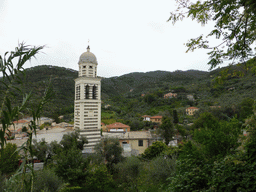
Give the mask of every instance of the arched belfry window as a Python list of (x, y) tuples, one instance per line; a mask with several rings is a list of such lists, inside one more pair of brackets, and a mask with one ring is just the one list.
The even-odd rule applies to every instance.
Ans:
[(84, 91), (85, 89), (84, 93), (85, 95), (85, 99), (89, 99), (89, 85), (85, 85), (85, 87)]
[(97, 88), (94, 84), (93, 89), (93, 99), (97, 99)]

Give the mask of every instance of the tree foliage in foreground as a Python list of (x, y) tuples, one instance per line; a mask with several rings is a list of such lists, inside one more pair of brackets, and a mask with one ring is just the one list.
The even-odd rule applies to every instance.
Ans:
[(119, 163), (116, 165), (115, 165), (117, 181), (120, 186), (126, 190), (124, 191), (138, 191), (138, 179), (141, 170), (142, 164), (140, 160), (136, 157), (132, 156), (131, 157), (127, 157), (124, 161)]
[[(47, 86), (44, 91), (41, 97), (37, 102), (32, 105), (28, 105), (32, 103), (32, 96), (31, 92), (27, 93), (21, 88), (24, 84), (24, 64), (31, 59), (36, 56), (43, 47), (44, 46), (33, 47), (24, 45), (22, 42), (14, 51), (10, 52), (6, 52), (3, 57), (0, 55), (0, 70), (2, 77), (0, 80), (0, 85), (4, 88), (0, 90), (1, 95), (0, 106), (0, 118), (1, 122), (0, 135), (0, 141), (1, 149), (4, 149), (6, 144), (6, 139), (5, 134), (10, 132), (9, 128), (13, 123), (13, 121), (19, 119), (22, 115), (25, 110), (32, 118), (28, 125), (28, 128), (23, 128), (22, 131), (27, 133), (28, 137), (27, 141), (18, 149), (23, 151), (24, 157), (23, 162), (15, 175), (10, 178), (7, 182), (12, 182), (12, 179), (17, 175), (22, 174), (22, 185), (25, 186), (23, 191), (33, 191), (33, 181), (35, 177), (33, 163), (26, 163), (34, 156), (34, 152), (32, 148), (32, 137), (36, 132), (37, 127), (36, 122), (39, 119), (44, 106), (53, 96), (53, 91), (51, 86)], [(16, 105), (12, 105), (12, 101), (19, 101)], [(26, 180), (24, 177), (28, 175), (30, 179)], [(2, 156), (5, 150), (1, 150)], [(27, 174), (25, 173), (29, 170), (30, 172)]]
[(56, 160), (55, 172), (59, 177), (63, 178), (64, 181), (69, 183), (72, 185), (77, 186), (81, 186), (85, 183), (86, 183), (87, 172), (86, 170), (88, 166), (88, 162), (83, 156), (81, 150), (77, 149), (73, 144), (73, 147), (68, 150), (63, 150), (59, 153), (61, 154), (56, 155), (54, 159)]
[(7, 144), (4, 149), (0, 149), (1, 152), (0, 157), (0, 172), (4, 173), (5, 174), (11, 173), (15, 171), (18, 167), (18, 162), (20, 158), (20, 157), (17, 151), (17, 146), (16, 144), (8, 143)]
[(146, 149), (142, 155), (142, 157), (148, 159), (152, 159), (158, 156), (163, 152), (168, 149), (167, 145), (164, 143), (160, 141), (157, 141), (155, 142), (150, 146)]
[[(256, 2), (253, 0), (209, 0), (192, 2), (189, 0), (176, 0), (178, 6), (176, 11), (172, 13), (169, 19), (173, 24), (186, 17), (189, 17), (205, 26), (209, 21), (213, 20), (215, 23), (214, 29), (206, 36), (201, 35), (197, 38), (191, 39), (186, 44), (188, 51), (192, 51), (198, 48), (209, 49), (210, 60), (208, 63), (211, 67), (211, 69), (222, 63), (224, 59), (234, 60), (239, 59), (246, 64), (245, 60), (254, 56), (253, 48), (255, 48), (255, 43), (256, 37), (255, 33), (256, 27), (256, 19), (255, 15), (256, 11)], [(216, 39), (220, 39), (219, 44), (215, 45), (211, 47), (208, 37), (212, 37), (213, 35)]]
[(123, 151), (122, 147), (121, 147), (118, 139), (116, 138), (104, 138), (104, 140), (99, 143), (95, 146), (95, 150), (96, 154), (98, 157), (100, 162), (102, 162), (106, 163), (107, 167), (110, 172), (113, 172), (113, 166), (123, 160), (122, 151)]
[[(238, 147), (242, 144), (239, 141), (242, 134), (241, 125), (237, 119), (233, 119), (229, 122), (225, 121), (218, 122), (214, 121), (214, 126), (210, 126), (206, 123), (207, 124), (201, 124), (200, 128), (194, 130), (193, 139), (192, 141), (188, 141), (182, 148), (177, 161), (177, 168), (176, 175), (170, 178), (171, 182), (168, 188), (174, 191), (198, 191), (207, 190), (211, 187), (210, 182), (216, 184), (216, 181), (211, 178), (217, 179), (216, 175), (215, 175), (218, 170), (220, 164), (223, 165), (222, 161), (228, 156), (234, 156), (238, 151)], [(209, 122), (213, 120), (209, 115)], [(230, 178), (236, 179), (232, 175)], [(211, 171), (216, 168), (215, 172)], [(205, 117), (206, 113), (202, 116)], [(231, 167), (225, 167), (228, 169)], [(226, 172), (224, 173), (231, 174)], [(239, 172), (238, 170), (235, 171)]]

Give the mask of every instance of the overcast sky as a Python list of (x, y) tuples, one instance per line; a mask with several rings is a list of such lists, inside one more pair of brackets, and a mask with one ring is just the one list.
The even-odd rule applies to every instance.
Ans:
[(211, 28), (210, 26), (203, 27), (199, 24), (189, 19), (178, 23), (173, 26), (171, 22), (167, 22), (171, 11), (175, 10), (175, 0), (131, 0), (127, 1), (121, 0), (48, 0), (41, 1), (37, 0), (0, 0), (0, 53), (2, 56), (4, 52), (14, 50), (18, 43), (23, 41), (30, 45), (46, 45), (46, 47), (40, 55), (25, 66), (26, 68), (38, 65), (51, 65), (64, 67), (78, 70), (78, 61), (81, 54), (86, 51), (88, 44), (88, 38), (91, 51), (96, 55), (98, 62), (98, 75), (104, 77), (118, 76), (133, 72), (143, 72), (159, 70), (170, 71), (195, 69), (207, 71), (209, 69), (207, 52), (203, 50), (196, 50), (195, 52), (185, 53), (186, 49), (184, 45), (190, 38), (197, 37), (201, 34), (209, 32)]

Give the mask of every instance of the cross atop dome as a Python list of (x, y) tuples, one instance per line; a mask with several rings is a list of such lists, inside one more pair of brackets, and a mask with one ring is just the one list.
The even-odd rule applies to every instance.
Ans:
[(90, 52), (90, 48), (89, 44), (90, 40), (88, 38), (88, 43), (87, 52)]

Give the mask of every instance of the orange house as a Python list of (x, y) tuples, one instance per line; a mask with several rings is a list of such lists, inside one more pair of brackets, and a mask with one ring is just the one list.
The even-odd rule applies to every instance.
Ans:
[(189, 115), (194, 115), (197, 110), (198, 112), (199, 108), (195, 107), (190, 107), (186, 109), (186, 114)]
[(150, 121), (154, 123), (157, 123), (162, 124), (162, 116), (152, 116), (154, 117), (150, 117)]

